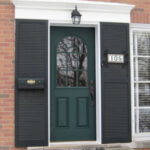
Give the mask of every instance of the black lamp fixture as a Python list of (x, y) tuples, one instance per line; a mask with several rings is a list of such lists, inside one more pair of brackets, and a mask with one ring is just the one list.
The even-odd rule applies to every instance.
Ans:
[(82, 14), (81, 16), (80, 12), (77, 10), (77, 6), (74, 7), (76, 8), (72, 11), (71, 16), (73, 24), (80, 24)]

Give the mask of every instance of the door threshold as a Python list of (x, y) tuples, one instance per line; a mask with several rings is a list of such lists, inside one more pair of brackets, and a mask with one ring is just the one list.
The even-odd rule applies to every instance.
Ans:
[(64, 141), (60, 141), (58, 142), (49, 142), (49, 146), (47, 147), (48, 146), (44, 147), (28, 147), (27, 150), (44, 150), (42, 149), (49, 150), (56, 150), (60, 149), (61, 150), (66, 149), (70, 150), (71, 149), (83, 149), (81, 148), (85, 149), (88, 148), (86, 149), (90, 148), (103, 147), (103, 145), (97, 141), (68, 141), (62, 142)]
[(60, 142), (51, 142), (49, 143), (49, 147), (59, 147), (63, 148), (61, 147), (66, 148), (64, 147), (71, 148), (69, 147), (73, 148), (80, 147), (84, 147), (97, 146), (101, 144), (100, 142), (96, 141), (64, 141), (66, 142), (60, 141), (62, 142), (58, 141)]

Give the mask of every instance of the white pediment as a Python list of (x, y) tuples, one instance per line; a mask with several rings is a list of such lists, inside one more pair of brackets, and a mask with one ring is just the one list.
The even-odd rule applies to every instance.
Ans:
[(130, 22), (130, 12), (134, 6), (135, 5), (131, 5), (119, 3), (101, 2), (94, 1), (78, 0), (12, 0), (13, 3), (15, 7), (15, 18), (28, 19), (41, 19), (69, 21), (70, 20), (71, 12), (75, 7), (76, 4), (78, 8), (78, 9), (82, 15), (82, 21), (97, 21), (116, 22)]

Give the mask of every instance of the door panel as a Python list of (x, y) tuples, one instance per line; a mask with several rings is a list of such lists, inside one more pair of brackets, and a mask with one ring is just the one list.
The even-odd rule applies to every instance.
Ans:
[(57, 110), (56, 108), (57, 113), (56, 111), (57, 115), (57, 126), (60, 127), (67, 127), (69, 123), (68, 124), (69, 119), (68, 116), (69, 112), (68, 114), (69, 108), (69, 107), (68, 103), (69, 105), (68, 98), (57, 98), (57, 103), (56, 101), (57, 105), (56, 103)]
[(77, 120), (78, 118), (77, 122), (77, 126), (80, 127), (88, 127), (89, 124), (88, 119), (89, 114), (88, 111), (89, 110), (88, 107), (89, 107), (88, 104), (88, 97), (83, 97), (85, 98), (77, 98)]
[(90, 80), (93, 80), (95, 83), (95, 58), (94, 54), (95, 50), (95, 33), (94, 28), (62, 27), (50, 27), (51, 42), (50, 40), (51, 46), (51, 106), (51, 141), (75, 141), (96, 140), (95, 110), (95, 102), (95, 97), (91, 99), (90, 88)]

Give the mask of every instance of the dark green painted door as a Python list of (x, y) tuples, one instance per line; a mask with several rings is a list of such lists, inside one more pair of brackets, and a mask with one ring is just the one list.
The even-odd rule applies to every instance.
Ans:
[(95, 53), (95, 33), (94, 28), (65, 27), (50, 27), (50, 43), (51, 55), (50, 60), (51, 66), (50, 73), (51, 79), (50, 83), (51, 85), (50, 118), (50, 127), (51, 141), (79, 141), (96, 140), (96, 116), (95, 110), (96, 106), (95, 99)]

